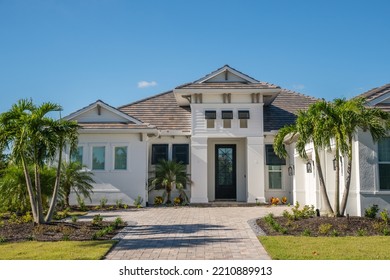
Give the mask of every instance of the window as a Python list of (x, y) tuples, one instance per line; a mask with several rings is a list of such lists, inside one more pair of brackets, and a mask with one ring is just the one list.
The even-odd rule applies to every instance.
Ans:
[(212, 111), (208, 110), (209, 111), (205, 111), (205, 116), (207, 128), (215, 128), (216, 111)]
[(280, 165), (270, 165), (268, 166), (269, 174), (269, 189), (282, 189), (282, 169)]
[(77, 162), (81, 164), (83, 164), (83, 147), (79, 146), (79, 147), (76, 148), (78, 149), (73, 150), (71, 154), (71, 162)]
[(153, 144), (152, 147), (152, 164), (156, 164), (161, 160), (168, 160), (168, 144)]
[(387, 138), (380, 139), (378, 142), (378, 152), (379, 172), (379, 182), (380, 190), (390, 190), (390, 137), (385, 137)]
[(180, 162), (183, 164), (188, 165), (189, 163), (189, 145), (187, 144), (173, 144), (172, 149), (172, 159), (176, 161), (176, 162)]
[(93, 157), (92, 168), (94, 170), (104, 170), (105, 168), (105, 147), (103, 146), (92, 147), (92, 159)]
[(223, 127), (224, 128), (231, 128), (231, 119), (233, 119), (233, 111), (222, 111)]
[(114, 150), (114, 157), (115, 155), (114, 162), (114, 169), (117, 170), (126, 170), (127, 168), (127, 147), (125, 146), (121, 146), (123, 147), (115, 147)]
[(238, 117), (240, 121), (240, 128), (248, 128), (248, 119), (250, 118), (249, 111), (244, 111), (240, 110), (239, 112), (238, 110)]
[(284, 158), (280, 158), (276, 155), (274, 151), (273, 146), (272, 144), (268, 145), (265, 145), (266, 155), (266, 164), (269, 165), (286, 165), (286, 162)]

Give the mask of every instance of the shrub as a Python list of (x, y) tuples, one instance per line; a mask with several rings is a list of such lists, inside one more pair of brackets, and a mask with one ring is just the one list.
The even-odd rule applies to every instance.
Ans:
[(163, 203), (163, 197), (161, 196), (156, 196), (154, 199), (154, 205), (159, 205)]
[(387, 210), (388, 209), (384, 209), (380, 212), (380, 216), (384, 223), (388, 224), (389, 218), (389, 214)]
[(175, 205), (177, 205), (181, 204), (181, 198), (179, 197), (175, 197), (173, 201)]
[(379, 209), (378, 205), (374, 204), (372, 206), (365, 209), (365, 217), (373, 219), (377, 217), (376, 216), (379, 211)]
[(301, 210), (299, 202), (296, 202), (295, 206), (291, 209), (292, 213), (292, 217), (296, 220), (308, 218), (313, 217), (316, 215), (316, 212), (313, 205), (309, 206), (310, 205), (305, 205)]
[(136, 208), (142, 208), (142, 206), (143, 198), (140, 196), (138, 196), (134, 201), (134, 206), (136, 206)]
[(120, 200), (116, 200), (116, 206), (118, 209), (123, 207), (122, 199), (118, 199)]
[(79, 196), (77, 196), (77, 201), (81, 211), (86, 211), (87, 209), (86, 205), (85, 204), (84, 199)]
[(333, 229), (332, 233), (331, 231), (331, 236), (336, 237), (340, 236), (339, 235), (339, 232), (335, 229)]
[(109, 200), (105, 197), (104, 197), (100, 199), (100, 206), (101, 208), (105, 208), (106, 205), (108, 201)]
[(5, 237), (0, 235), (0, 243), (2, 243), (6, 242), (6, 241)]
[(78, 218), (77, 216), (72, 216), (71, 219), (72, 222), (75, 223), (77, 222)]
[(319, 232), (320, 234), (327, 235), (330, 231), (332, 229), (332, 225), (328, 223), (324, 223), (326, 224), (321, 224), (319, 227)]
[(264, 219), (272, 228), (274, 230), (283, 234), (287, 234), (288, 230), (280, 225), (274, 218), (274, 215), (271, 213), (264, 217)]
[(279, 198), (275, 197), (271, 197), (270, 199), (270, 203), (273, 205), (275, 205), (279, 204), (280, 201)]
[(367, 234), (367, 230), (365, 229), (358, 229), (357, 232), (357, 236), (366, 236)]
[(23, 223), (29, 223), (33, 221), (33, 218), (30, 212), (26, 212), (25, 215), (21, 216), (23, 217), (21, 218)]
[(118, 217), (114, 220), (113, 224), (114, 228), (118, 228), (120, 226), (124, 224), (124, 221), (119, 217)]
[(103, 217), (99, 214), (98, 214), (94, 216), (92, 221), (92, 225), (97, 226), (101, 226), (103, 221)]
[(388, 227), (384, 227), (382, 231), (383, 235), (388, 236), (390, 235), (390, 229)]
[(311, 232), (310, 229), (305, 229), (302, 234), (304, 236), (311, 236)]

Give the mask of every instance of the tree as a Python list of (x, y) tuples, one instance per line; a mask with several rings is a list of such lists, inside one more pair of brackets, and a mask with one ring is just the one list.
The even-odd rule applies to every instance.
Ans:
[[(333, 102), (333, 113), (332, 115), (336, 121), (334, 123), (334, 130), (340, 135), (336, 135), (335, 139), (336, 143), (336, 182), (339, 182), (339, 171), (338, 173), (340, 161), (338, 156), (337, 158), (337, 146), (341, 152), (339, 154), (346, 156), (348, 161), (347, 166), (344, 192), (339, 209), (339, 214), (340, 216), (344, 215), (348, 199), (352, 174), (353, 150), (353, 138), (359, 129), (369, 132), (372, 137), (374, 142), (387, 135), (387, 132), (390, 127), (390, 114), (379, 109), (365, 106), (365, 98), (356, 98), (351, 100), (339, 99), (335, 99)], [(339, 204), (339, 194), (337, 192), (335, 203)], [(339, 187), (335, 190), (339, 193)]]
[[(324, 100), (319, 101), (309, 107), (307, 111), (302, 111), (298, 113), (298, 117), (295, 124), (280, 129), (274, 141), (275, 153), (286, 158), (287, 154), (283, 144), (286, 137), (297, 137), (296, 149), (301, 157), (307, 158), (305, 147), (306, 144), (313, 143), (321, 191), (324, 195), (325, 207), (336, 216), (340, 216), (344, 215), (347, 203), (351, 181), (352, 174), (353, 148), (353, 138), (359, 129), (369, 132), (375, 142), (386, 135), (387, 131), (390, 127), (390, 114), (379, 109), (366, 107), (364, 98), (358, 98), (349, 100), (341, 99), (336, 99), (332, 102), (327, 102)], [(332, 141), (334, 143), (335, 163), (335, 184), (334, 213), (327, 196), (326, 187), (319, 158), (319, 150), (330, 150)], [(340, 204), (340, 160), (341, 156), (346, 156), (348, 161), (346, 174), (344, 194)]]
[(295, 124), (283, 127), (278, 132), (274, 140), (274, 150), (277, 155), (284, 158), (288, 155), (284, 145), (285, 141), (289, 142), (296, 141), (296, 148), (300, 156), (305, 159), (309, 159), (306, 152), (306, 144), (313, 143), (315, 158), (315, 164), (319, 178), (320, 186), (320, 191), (324, 200), (325, 213), (333, 214), (333, 210), (328, 197), (325, 180), (323, 174), (321, 162), (319, 156), (319, 150), (329, 146), (329, 135), (325, 129), (324, 131), (324, 126), (326, 117), (323, 113), (323, 107), (327, 105), (324, 101), (319, 101), (313, 104), (305, 111), (299, 111)]
[(93, 173), (87, 170), (83, 170), (83, 166), (78, 162), (68, 162), (62, 162), (61, 187), (62, 190), (64, 203), (66, 207), (69, 207), (69, 197), (72, 190), (79, 196), (82, 195), (86, 198), (90, 198), (90, 194), (92, 191), (93, 187), (91, 184), (96, 182), (92, 179)]
[[(6, 148), (10, 149), (10, 154), (15, 163), (21, 165), (23, 170), (32, 211), (34, 222), (39, 224), (50, 221), (57, 201), (60, 179), (60, 170), (62, 158), (62, 150), (66, 142), (75, 145), (77, 134), (78, 125), (74, 122), (63, 120), (55, 120), (47, 116), (50, 113), (61, 110), (61, 106), (53, 103), (47, 102), (39, 106), (34, 105), (32, 100), (24, 99), (13, 105), (10, 110), (0, 115), (0, 150), (2, 151)], [(41, 171), (44, 165), (56, 158), (58, 155), (57, 173), (49, 210), (45, 219), (43, 213), (41, 182)], [(30, 175), (28, 168), (31, 164), (34, 169), (34, 176)], [(34, 185), (32, 182), (32, 177), (34, 178)]]
[(181, 163), (177, 163), (176, 161), (165, 160), (161, 160), (156, 166), (156, 174), (154, 179), (152, 177), (151, 184), (152, 189), (159, 185), (163, 186), (166, 192), (167, 196), (166, 204), (171, 204), (171, 199), (170, 195), (172, 190), (174, 186), (181, 192), (181, 195), (185, 195), (184, 188), (186, 184), (190, 182), (190, 180), (186, 171), (186, 166)]

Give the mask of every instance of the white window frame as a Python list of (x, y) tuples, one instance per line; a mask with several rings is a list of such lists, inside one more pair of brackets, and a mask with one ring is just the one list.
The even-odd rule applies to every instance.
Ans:
[[(117, 172), (125, 172), (130, 170), (130, 156), (129, 158), (130, 152), (130, 145), (127, 143), (115, 143), (111, 145), (112, 147), (111, 151), (112, 155), (112, 171)], [(115, 155), (116, 157), (115, 149), (118, 148), (123, 148), (121, 147), (126, 147), (127, 152), (126, 157), (126, 169), (116, 169), (115, 166)]]
[[(91, 144), (90, 153), (90, 166), (92, 171), (95, 172), (107, 172), (108, 170), (108, 159), (108, 151), (107, 147), (108, 145), (106, 143), (102, 144), (104, 143), (98, 144), (100, 143), (93, 143), (95, 144)], [(99, 147), (104, 147), (105, 154), (104, 157), (104, 169), (94, 169), (93, 166), (93, 152), (94, 148), (98, 148)]]

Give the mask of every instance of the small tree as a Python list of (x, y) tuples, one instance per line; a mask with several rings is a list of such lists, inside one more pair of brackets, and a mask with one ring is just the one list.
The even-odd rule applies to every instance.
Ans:
[(151, 189), (155, 189), (159, 185), (163, 186), (167, 195), (166, 203), (169, 204), (171, 203), (171, 198), (170, 194), (175, 185), (183, 197), (184, 201), (187, 197), (183, 189), (190, 181), (189, 177), (186, 171), (186, 166), (181, 163), (177, 163), (176, 161), (165, 160), (161, 160), (156, 166), (156, 177), (151, 179)]
[[(22, 167), (24, 174), (32, 212), (35, 223), (40, 224), (51, 220), (57, 201), (60, 179), (60, 170), (62, 158), (62, 151), (66, 143), (75, 145), (77, 138), (77, 132), (78, 126), (76, 122), (64, 120), (55, 120), (47, 116), (49, 113), (62, 110), (61, 106), (53, 103), (47, 102), (39, 106), (34, 105), (32, 100), (24, 99), (13, 105), (10, 110), (0, 115), (0, 152), (7, 148), (10, 150), (10, 154), (14, 162)], [(41, 177), (41, 171), (47, 162), (54, 160), (58, 155), (57, 173), (49, 209), (45, 219), (44, 217), (42, 200)], [(28, 169), (32, 165), (34, 169), (34, 175), (31, 176)]]
[(90, 198), (90, 194), (93, 188), (92, 183), (96, 183), (92, 177), (94, 173), (83, 169), (83, 166), (78, 162), (63, 162), (62, 165), (61, 183), (61, 187), (63, 195), (64, 205), (69, 208), (69, 197), (72, 190), (79, 196), (81, 195), (85, 198)]

